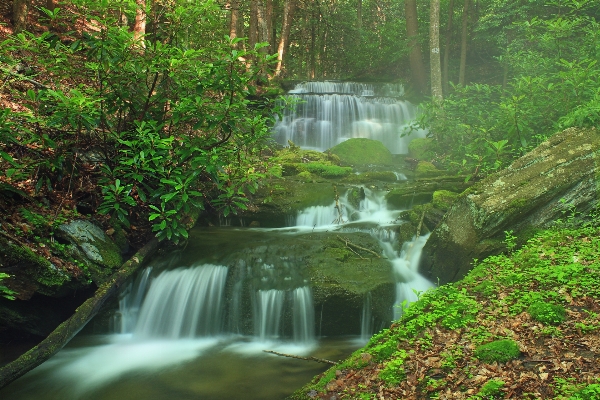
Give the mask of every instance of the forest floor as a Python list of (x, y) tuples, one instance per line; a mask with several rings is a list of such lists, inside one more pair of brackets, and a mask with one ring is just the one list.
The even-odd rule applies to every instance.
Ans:
[[(600, 251), (600, 229), (591, 226), (577, 229), (563, 227), (548, 231), (531, 240), (520, 250), (510, 254), (491, 257), (479, 263), (463, 280), (421, 294), (419, 300), (404, 311), (404, 316), (388, 329), (376, 334), (365, 348), (359, 350), (346, 360), (317, 377), (291, 398), (298, 399), (519, 399), (600, 399)], [(480, 346), (495, 342), (492, 349)]]

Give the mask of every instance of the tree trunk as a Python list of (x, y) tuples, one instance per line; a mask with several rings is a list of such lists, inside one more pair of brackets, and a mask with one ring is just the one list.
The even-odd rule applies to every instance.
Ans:
[(452, 34), (453, 22), (454, 0), (450, 0), (449, 7), (448, 19), (448, 23), (446, 29), (445, 45), (444, 54), (442, 74), (442, 82), (443, 92), (446, 96), (449, 91), (449, 76), (448, 72), (449, 66), (450, 50)]
[[(257, 19), (256, 17), (257, 25), (257, 41), (261, 43), (269, 43), (269, 33), (268, 26), (264, 4), (262, 0), (258, 0), (256, 10)], [(267, 47), (262, 47), (259, 51), (264, 54), (267, 54), (269, 51)]]
[(421, 49), (418, 37), (418, 30), (417, 11), (416, 0), (405, 0), (405, 10), (408, 46), (410, 50), (409, 56), (411, 75), (416, 90), (421, 94), (425, 93), (426, 83), (426, 78)]
[(430, 13), (430, 56), (431, 78), (431, 94), (434, 101), (440, 102), (443, 101), (441, 71), (440, 55), (439, 40), (439, 24), (440, 4), (440, 0), (431, 0)]
[(289, 43), (289, 37), (291, 29), (291, 25), (295, 6), (294, 0), (285, 0), (283, 13), (282, 20), (282, 31), (281, 36), (278, 47), (277, 58), (277, 64), (275, 70), (275, 76), (279, 76), (283, 68), (283, 63), (286, 50)]
[(158, 241), (153, 239), (141, 249), (115, 273), (95, 291), (94, 296), (85, 301), (75, 312), (71, 317), (61, 324), (44, 340), (16, 360), (0, 368), (0, 388), (4, 387), (29, 371), (46, 361), (61, 349), (98, 313), (105, 301), (115, 294), (133, 273), (142, 265), (144, 260), (152, 255), (158, 247)]
[[(231, 9), (229, 23), (229, 35), (231, 39), (235, 39), (235, 38), (239, 37), (238, 29), (239, 19), (239, 7), (238, 0), (231, 0), (230, 5)], [(233, 48), (237, 48), (239, 47), (236, 43)]]
[(255, 46), (258, 41), (258, 0), (252, 0), (250, 4), (250, 18), (249, 33), (248, 38), (249, 50), (253, 50)]
[(29, 4), (29, 0), (13, 0), (12, 16), (14, 31), (14, 33), (18, 33), (23, 31), (27, 29), (27, 21)]
[(146, 0), (136, 0), (136, 13), (134, 25), (133, 27), (134, 41), (139, 44), (143, 47), (145, 47), (144, 37), (146, 33)]
[(269, 43), (268, 52), (273, 53), (275, 48), (273, 45), (273, 12), (274, 14), (273, 7), (273, 0), (266, 0), (266, 5), (265, 14), (268, 43)]
[(360, 32), (362, 28), (362, 0), (358, 0), (357, 9), (357, 30), (360, 36)]
[(468, 29), (469, 7), (469, 0), (464, 0), (464, 6), (462, 20), (461, 46), (461, 52), (459, 74), (459, 85), (465, 86), (465, 73), (466, 67), (467, 47)]

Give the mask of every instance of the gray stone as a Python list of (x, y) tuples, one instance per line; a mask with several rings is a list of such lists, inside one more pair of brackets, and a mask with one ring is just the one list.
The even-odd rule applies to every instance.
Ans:
[(57, 230), (57, 235), (61, 238), (71, 243), (68, 247), (70, 252), (74, 257), (79, 258), (86, 264), (93, 280), (97, 283), (101, 282), (123, 264), (121, 252), (117, 245), (97, 226), (87, 220), (76, 220), (67, 224), (61, 225)]
[(598, 156), (600, 149), (600, 133), (594, 129), (578, 129), (572, 128), (556, 134), (529, 153), (518, 159), (506, 169), (492, 175), (465, 191), (451, 207), (431, 236), (423, 250), (420, 271), (433, 281), (444, 283), (459, 280), (470, 270), (473, 259), (479, 259), (505, 250), (505, 231), (511, 231), (523, 243), (537, 230), (551, 226), (569, 210), (574, 209), (583, 214), (596, 207), (598, 196)]

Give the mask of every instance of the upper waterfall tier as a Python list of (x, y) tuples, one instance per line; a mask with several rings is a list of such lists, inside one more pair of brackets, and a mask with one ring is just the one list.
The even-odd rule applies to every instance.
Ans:
[(275, 141), (285, 146), (290, 140), (301, 147), (324, 151), (350, 138), (367, 138), (380, 141), (394, 154), (407, 154), (409, 141), (415, 137), (423, 137), (426, 132), (418, 130), (407, 136), (402, 136), (417, 114), (417, 107), (407, 101), (398, 99), (405, 92), (401, 84), (370, 84), (350, 82), (306, 82), (296, 86), (289, 94), (295, 101), (294, 105), (286, 108), (273, 128)]

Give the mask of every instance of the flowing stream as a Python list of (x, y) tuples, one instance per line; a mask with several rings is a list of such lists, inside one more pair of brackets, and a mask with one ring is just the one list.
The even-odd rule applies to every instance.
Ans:
[[(328, 336), (320, 335), (324, 308), (318, 309), (310, 282), (299, 270), (293, 256), (281, 253), (267, 259), (261, 251), (284, 238), (291, 243), (302, 235), (314, 232), (367, 233), (379, 243), (381, 255), (389, 260), (390, 275), (396, 280), (393, 318), (401, 316), (402, 306), (433, 285), (417, 272), (419, 257), (428, 235), (418, 237), (398, 246), (396, 235), (400, 211), (388, 209), (383, 192), (362, 187), (365, 197), (353, 206), (346, 193), (330, 205), (309, 207), (287, 218), (289, 226), (275, 229), (219, 227), (193, 229), (187, 249), (154, 259), (121, 293), (113, 308), (99, 316), (64, 349), (50, 360), (0, 391), (0, 399), (145, 399), (275, 400), (284, 398), (325, 369), (325, 365), (265, 354), (264, 350), (336, 360), (342, 359), (367, 341), (373, 333), (392, 322), (376, 320), (373, 310), (379, 298), (370, 292), (364, 296), (362, 308), (353, 315), (359, 330)], [(303, 96), (307, 103), (294, 113), (288, 113), (274, 130), (279, 141), (291, 140), (302, 146), (325, 149), (345, 138), (363, 135), (380, 139), (395, 153), (405, 152), (406, 143), (399, 139), (398, 130), (414, 117), (414, 107), (395, 98), (403, 92), (399, 85), (378, 86), (346, 83), (313, 83), (298, 86), (293, 93)], [(307, 117), (310, 108), (318, 117)], [(315, 135), (321, 138), (319, 143), (310, 138)], [(350, 112), (353, 116), (339, 117)]]

